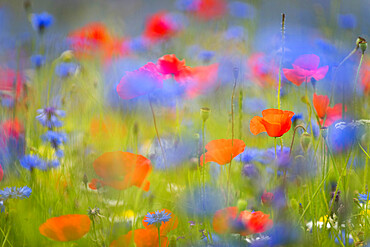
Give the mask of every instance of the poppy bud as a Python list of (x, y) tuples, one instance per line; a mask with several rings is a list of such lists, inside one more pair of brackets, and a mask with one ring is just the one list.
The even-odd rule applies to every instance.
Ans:
[(68, 50), (66, 51), (65, 51), (61, 54), (59, 58), (64, 62), (68, 62), (72, 61), (72, 60), (74, 57), (73, 51), (69, 50)]
[(301, 135), (300, 142), (301, 146), (304, 152), (308, 152), (307, 151), (309, 147), (311, 142), (311, 137), (309, 133), (305, 132)]
[(362, 54), (364, 54), (366, 50), (367, 46), (367, 42), (365, 41), (364, 41), (360, 43), (359, 46), (362, 52)]
[(366, 40), (364, 38), (360, 37), (358, 37), (356, 41), (356, 50), (359, 48), (361, 43), (366, 43)]
[(237, 203), (237, 207), (239, 212), (246, 210), (247, 205), (248, 205), (247, 201), (240, 199), (239, 199)]
[(297, 201), (298, 200), (292, 199), (290, 202), (291, 206), (293, 210), (298, 211), (299, 207), (299, 205)]
[(205, 107), (204, 107), (200, 109), (200, 113), (203, 120), (204, 123), (208, 118), (211, 111), (209, 108)]
[(83, 182), (85, 186), (86, 188), (88, 183), (88, 178), (86, 174), (86, 172), (83, 177)]
[(326, 138), (328, 134), (328, 130), (327, 127), (322, 127), (321, 130), (321, 134), (323, 138)]
[(239, 74), (239, 68), (235, 67), (233, 69), (234, 80), (237, 81)]
[(139, 127), (137, 122), (135, 122), (133, 128), (133, 132), (135, 136), (137, 136), (139, 131)]
[(271, 205), (272, 202), (274, 198), (274, 194), (270, 192), (266, 192), (266, 191), (262, 194), (261, 198), (262, 204), (267, 205)]
[(306, 104), (309, 105), (310, 103), (308, 102), (310, 102), (308, 97), (307, 96), (303, 96), (302, 98), (301, 96), (301, 101)]
[(23, 3), (24, 9), (27, 11), (25, 12), (29, 12), (31, 8), (32, 4), (30, 0), (25, 0)]

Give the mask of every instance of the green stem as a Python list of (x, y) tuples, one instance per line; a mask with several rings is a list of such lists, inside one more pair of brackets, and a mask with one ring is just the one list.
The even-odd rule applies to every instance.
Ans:
[(282, 108), (281, 107), (280, 97), (281, 91), (281, 81), (282, 77), (281, 73), (283, 61), (284, 54), (285, 50), (284, 45), (285, 37), (284, 39), (285, 29), (285, 13), (282, 13), (282, 31), (281, 29), (282, 35), (282, 54), (280, 60), (279, 66), (278, 79), (278, 88), (277, 99), (278, 109)]
[(148, 96), (148, 99), (150, 107), (152, 114), (154, 126), (156, 133), (157, 139), (160, 146), (163, 157), (163, 159), (165, 167), (167, 167), (167, 162), (165, 152), (163, 147), (161, 141), (158, 130), (157, 126), (156, 119), (152, 104), (150, 98), (150, 96)]
[(158, 235), (159, 247), (161, 247), (161, 241), (160, 230), (160, 226), (156, 228), (158, 228)]
[[(291, 143), (289, 156), (291, 156), (293, 146), (295, 138), (295, 135), (298, 128), (302, 128), (305, 132), (307, 132), (305, 127), (302, 125), (297, 125), (294, 129), (293, 135)], [(275, 152), (276, 154), (276, 149)]]
[(232, 136), (231, 140), (232, 142), (231, 152), (231, 156), (228, 173), (227, 182), (227, 197), (226, 206), (228, 206), (229, 200), (229, 190), (230, 182), (231, 168), (233, 156), (233, 152), (234, 134), (234, 100), (235, 90), (237, 82), (237, 77), (236, 73), (238, 73), (238, 69), (234, 69), (234, 83), (232, 92), (231, 103), (231, 120), (232, 128), (231, 132)]
[(202, 127), (202, 141), (203, 155), (203, 159), (202, 176), (202, 181), (203, 193), (203, 197), (202, 204), (204, 203), (205, 195), (205, 120), (203, 120)]
[[(354, 104), (353, 109), (354, 107), (354, 112), (357, 112), (357, 104), (356, 100), (357, 88), (357, 84), (358, 80), (361, 67), (363, 61), (364, 53), (363, 51), (361, 57), (359, 64), (359, 66), (358, 66), (355, 79), (353, 96), (354, 98), (353, 97), (354, 101)], [(346, 106), (342, 106), (344, 110), (344, 108)]]

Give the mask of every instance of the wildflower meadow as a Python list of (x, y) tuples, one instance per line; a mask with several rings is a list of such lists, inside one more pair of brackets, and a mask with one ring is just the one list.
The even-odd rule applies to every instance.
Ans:
[(276, 246), (370, 246), (370, 59), (367, 41), (370, 37), (370, 0), (62, 0), (0, 0), (0, 247), (79, 246), (129, 247), (234, 246), (267, 247)]

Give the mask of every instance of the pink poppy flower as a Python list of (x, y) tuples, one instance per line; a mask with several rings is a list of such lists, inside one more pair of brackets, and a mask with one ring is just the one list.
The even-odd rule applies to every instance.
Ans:
[(162, 88), (163, 84), (163, 80), (168, 77), (159, 72), (156, 64), (150, 62), (136, 70), (131, 72), (127, 72), (125, 76), (123, 76), (121, 80), (116, 89), (119, 97), (126, 100), (135, 98), (139, 96), (147, 94), (152, 91), (158, 88)]
[(310, 82), (313, 77), (316, 80), (320, 80), (324, 78), (328, 71), (328, 66), (324, 66), (319, 68), (320, 59), (317, 55), (311, 54), (301, 55), (298, 59), (296, 59), (292, 65), (294, 69), (283, 69), (283, 72), (286, 78), (295, 85), (300, 86), (304, 82)]

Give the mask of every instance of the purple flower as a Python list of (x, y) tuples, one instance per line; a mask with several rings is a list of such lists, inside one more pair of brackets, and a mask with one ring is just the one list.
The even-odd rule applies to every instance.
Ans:
[(44, 126), (50, 128), (48, 129), (52, 129), (55, 127), (61, 127), (63, 124), (64, 123), (57, 118), (59, 117), (63, 117), (65, 116), (65, 112), (61, 110), (57, 110), (56, 108), (52, 107), (48, 107), (41, 109), (37, 110), (37, 114), (38, 113), (40, 114), (36, 116), (36, 119)]

